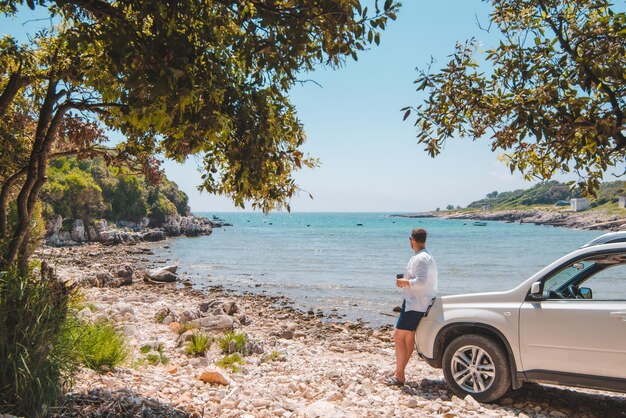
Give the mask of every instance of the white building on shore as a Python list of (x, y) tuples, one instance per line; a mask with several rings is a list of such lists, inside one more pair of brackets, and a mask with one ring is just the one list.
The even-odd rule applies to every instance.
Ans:
[(590, 207), (589, 202), (589, 200), (585, 198), (574, 198), (570, 200), (571, 209), (576, 212), (580, 211), (584, 211)]

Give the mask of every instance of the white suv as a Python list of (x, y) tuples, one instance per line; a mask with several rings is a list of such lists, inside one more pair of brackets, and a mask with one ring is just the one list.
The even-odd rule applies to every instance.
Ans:
[(433, 367), (442, 368), (447, 384), (459, 396), (471, 395), (478, 401), (489, 402), (502, 397), (510, 388), (519, 389), (524, 381), (536, 381), (607, 390), (626, 392), (626, 242), (603, 244), (607, 240), (597, 239), (547, 266), (511, 291), (437, 297), (417, 329), (416, 342), (419, 354)]

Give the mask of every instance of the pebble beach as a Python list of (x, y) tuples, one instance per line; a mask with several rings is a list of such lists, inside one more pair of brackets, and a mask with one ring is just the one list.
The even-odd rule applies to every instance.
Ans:
[[(331, 320), (319, 313), (298, 311), (283, 297), (232, 293), (218, 286), (199, 291), (186, 284), (184, 276), (168, 284), (146, 281), (144, 271), (164, 264), (152, 255), (153, 246), (168, 244), (164, 242), (133, 245), (104, 246), (97, 244), (60, 248), (44, 248), (39, 256), (55, 264), (59, 277), (82, 283), (80, 290), (86, 306), (78, 315), (87, 320), (107, 319), (125, 334), (129, 356), (123, 365), (111, 370), (82, 369), (61, 405), (50, 411), (50, 416), (251, 417), (484, 417), (626, 417), (626, 396), (616, 393), (529, 384), (492, 404), (480, 404), (469, 396), (462, 400), (447, 389), (441, 371), (431, 368), (415, 354), (407, 369), (407, 384), (402, 387), (388, 387), (381, 381), (393, 371), (394, 355), (392, 317), (389, 325), (373, 328), (359, 322)], [(192, 331), (180, 332), (183, 323), (193, 323), (195, 328), (218, 339), (227, 330), (246, 334), (250, 348), (238, 371), (221, 368), (214, 364), (225, 356), (215, 342), (203, 356), (192, 356), (182, 347)], [(121, 287), (95, 287), (86, 283), (103, 283), (92, 278), (122, 271), (132, 274)], [(148, 346), (166, 361), (149, 364), (145, 350)]]

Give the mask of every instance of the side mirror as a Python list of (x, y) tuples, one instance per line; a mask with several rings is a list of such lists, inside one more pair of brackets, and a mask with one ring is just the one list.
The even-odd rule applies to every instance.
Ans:
[(582, 294), (583, 299), (592, 299), (592, 291), (590, 288), (586, 287), (580, 287), (579, 289), (581, 296)]
[(542, 298), (541, 289), (541, 282), (538, 281), (531, 284), (530, 294), (531, 298), (536, 299), (538, 300)]

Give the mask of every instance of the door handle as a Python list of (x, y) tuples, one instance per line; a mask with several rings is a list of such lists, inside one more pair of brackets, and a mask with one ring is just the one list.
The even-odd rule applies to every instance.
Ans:
[(611, 312), (610, 315), (612, 318), (616, 318), (617, 319), (621, 318), (622, 321), (626, 322), (626, 311), (618, 311), (614, 312)]

